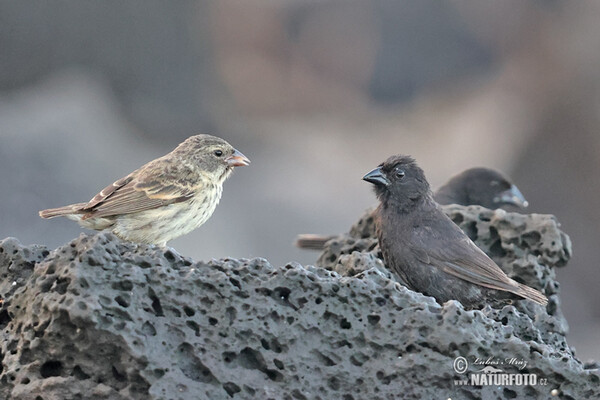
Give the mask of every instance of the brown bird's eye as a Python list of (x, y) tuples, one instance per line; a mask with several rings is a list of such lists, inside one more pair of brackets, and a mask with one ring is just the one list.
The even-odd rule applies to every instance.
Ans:
[(405, 171), (401, 169), (396, 169), (395, 172), (396, 177), (399, 179), (403, 178), (405, 175)]
[(220, 157), (224, 154), (223, 153), (221, 150), (215, 150), (214, 153), (215, 156)]

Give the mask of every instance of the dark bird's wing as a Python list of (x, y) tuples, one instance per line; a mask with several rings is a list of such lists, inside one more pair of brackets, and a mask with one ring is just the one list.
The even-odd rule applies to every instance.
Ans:
[(427, 227), (416, 228), (413, 232), (414, 242), (411, 251), (416, 259), (423, 263), (431, 265), (449, 274), (469, 282), (488, 288), (511, 292), (520, 296), (528, 298), (541, 304), (547, 304), (547, 298), (538, 291), (515, 281), (509, 277), (450, 220), (443, 215), (430, 222)]
[(178, 173), (173, 170), (184, 168), (171, 164), (167, 166), (169, 170), (165, 171), (165, 165), (157, 162), (151, 162), (138, 170), (106, 187), (80, 210), (87, 213), (82, 218), (103, 217), (139, 212), (190, 199), (199, 188), (199, 184), (192, 186), (189, 180), (174, 178), (187, 175), (183, 173)]
[(308, 234), (301, 234), (297, 236), (295, 243), (297, 247), (305, 249), (316, 250), (322, 250), (325, 248), (325, 244), (330, 240), (334, 239), (338, 236), (334, 235), (330, 235)]
[(421, 262), (432, 265), (450, 274), (467, 281), (486, 287), (503, 290), (507, 290), (514, 289), (514, 283), (493, 261), (466, 237), (457, 241), (445, 240), (441, 243), (433, 243), (428, 239), (428, 249), (416, 247), (412, 248), (414, 256)]

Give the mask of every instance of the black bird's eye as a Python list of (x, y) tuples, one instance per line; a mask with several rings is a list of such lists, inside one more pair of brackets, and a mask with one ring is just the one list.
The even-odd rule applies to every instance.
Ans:
[(399, 168), (396, 168), (394, 172), (397, 178), (400, 179), (404, 177), (405, 175), (405, 171)]
[(222, 150), (215, 150), (214, 153), (215, 156), (220, 157), (224, 154), (223, 153)]

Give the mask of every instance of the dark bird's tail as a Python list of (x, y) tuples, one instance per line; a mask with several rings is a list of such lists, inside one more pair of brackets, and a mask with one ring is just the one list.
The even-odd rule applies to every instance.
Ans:
[(296, 242), (296, 246), (300, 248), (314, 250), (323, 250), (325, 246), (326, 242), (336, 237), (335, 235), (329, 235), (307, 234), (301, 234), (297, 236)]
[(523, 284), (519, 284), (517, 290), (513, 292), (518, 295), (531, 300), (545, 307), (548, 303), (548, 300), (546, 296), (539, 291)]
[(61, 216), (67, 216), (76, 213), (82, 209), (87, 203), (78, 203), (67, 206), (39, 211), (39, 216), (46, 219)]

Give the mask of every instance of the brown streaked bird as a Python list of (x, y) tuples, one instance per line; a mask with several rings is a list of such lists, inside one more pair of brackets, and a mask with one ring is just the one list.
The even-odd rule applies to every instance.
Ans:
[(454, 299), (459, 301), (466, 307), (470, 308), (506, 298), (504, 292), (510, 297), (510, 293), (533, 301), (541, 305), (546, 305), (549, 301), (541, 292), (511, 279), (483, 251), (479, 249), (451, 219), (445, 215), (433, 198), (429, 185), (422, 170), (410, 156), (397, 155), (389, 158), (362, 178), (373, 184), (380, 204), (374, 213), (377, 236), (385, 264), (414, 290), (433, 297), (441, 303)]
[[(500, 208), (510, 212), (519, 212), (528, 207), (528, 203), (516, 185), (507, 177), (499, 171), (489, 168), (477, 167), (468, 169), (452, 177), (433, 194), (434, 200), (439, 204), (445, 205), (449, 204), (470, 205), (479, 205), (489, 209), (496, 209)], [(296, 240), (296, 247), (313, 250), (323, 250), (327, 242), (338, 237), (338, 235), (306, 234), (299, 234)]]
[(165, 156), (155, 159), (103, 189), (87, 203), (78, 203), (62, 207), (40, 211), (39, 215), (43, 218), (51, 218), (63, 216), (76, 221), (83, 227), (98, 230), (109, 230), (121, 239), (132, 242), (162, 245), (199, 227), (210, 218), (221, 198), (223, 183), (231, 174), (234, 167), (249, 165), (250, 160), (223, 139), (209, 135), (202, 134), (190, 137)]

